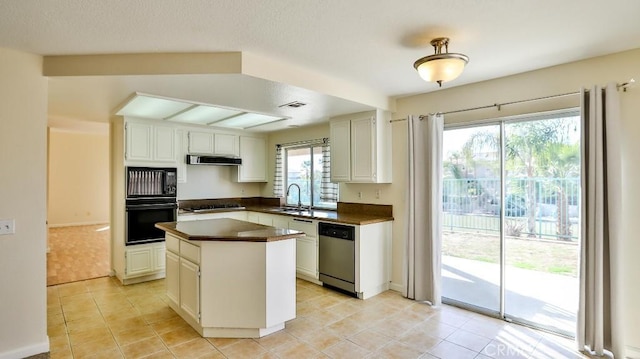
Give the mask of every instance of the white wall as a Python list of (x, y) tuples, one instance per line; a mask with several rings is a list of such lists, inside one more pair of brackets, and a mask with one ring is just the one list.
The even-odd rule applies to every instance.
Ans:
[(265, 183), (239, 183), (235, 182), (237, 168), (230, 166), (189, 165), (188, 165), (187, 166), (187, 183), (179, 183), (177, 192), (178, 194), (178, 200), (195, 199), (223, 198), (260, 196)]
[[(596, 58), (470, 85), (443, 89), (431, 93), (398, 99), (396, 118), (405, 118), (409, 115), (418, 115), (441, 111), (448, 111), (577, 91), (583, 86), (589, 87), (595, 84), (605, 84), (609, 82), (624, 82), (639, 75), (640, 49), (632, 51)], [(626, 343), (631, 346), (640, 348), (640, 329), (632, 325), (640, 316), (640, 283), (634, 277), (640, 270), (640, 242), (637, 238), (640, 231), (640, 222), (635, 219), (635, 214), (640, 212), (640, 187), (634, 184), (640, 176), (640, 162), (635, 159), (640, 151), (640, 142), (637, 138), (640, 134), (640, 85), (621, 94), (623, 141), (623, 178), (625, 199), (623, 203), (624, 222), (619, 268), (623, 274), (622, 281), (623, 292), (616, 293), (615, 299), (621, 303), (623, 309)], [(407, 128), (406, 122), (395, 122), (394, 126), (393, 163), (394, 175), (393, 182), (382, 200), (390, 200), (394, 207), (393, 242), (393, 268), (392, 279), (394, 288), (401, 287), (404, 241), (406, 164), (407, 154), (406, 146)], [(516, 114), (579, 106), (578, 95), (551, 101), (543, 101), (503, 107), (500, 112), (496, 109), (468, 112), (462, 114), (446, 116), (446, 123), (450, 123), (501, 117)], [(372, 185), (354, 185), (341, 186), (340, 201), (373, 202), (367, 195), (360, 201), (356, 195), (357, 191), (370, 192)]]
[(16, 234), (0, 236), (0, 316), (0, 358), (19, 358), (49, 351), (46, 322), (46, 205), (47, 81), (42, 75), (42, 57), (0, 48), (0, 128), (0, 219), (15, 219)]
[(48, 188), (48, 210), (47, 217), (49, 226), (62, 226), (105, 223), (109, 223), (109, 138), (108, 127), (105, 126), (105, 133), (86, 133), (64, 130), (50, 129), (48, 152), (49, 165)]

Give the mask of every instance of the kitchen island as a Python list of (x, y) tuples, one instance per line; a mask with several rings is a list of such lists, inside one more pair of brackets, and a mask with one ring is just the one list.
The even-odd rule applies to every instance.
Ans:
[(247, 338), (258, 338), (283, 329), (286, 321), (294, 319), (296, 311), (296, 238), (303, 236), (303, 232), (266, 226), (238, 220), (225, 218), (197, 221), (157, 223), (156, 227), (166, 232), (166, 284), (170, 307), (204, 337)]

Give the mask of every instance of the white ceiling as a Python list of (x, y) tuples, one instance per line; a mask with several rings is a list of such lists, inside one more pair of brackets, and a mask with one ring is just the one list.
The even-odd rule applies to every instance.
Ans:
[[(408, 0), (396, 1), (374, 0), (157, 0), (153, 1), (89, 0), (44, 1), (38, 0), (1, 0), (0, 5), (0, 46), (43, 55), (132, 53), (240, 51), (291, 64), (393, 97), (438, 90), (437, 84), (423, 82), (412, 67), (414, 60), (434, 52), (428, 43), (433, 37), (446, 36), (451, 38), (449, 51), (469, 55), (470, 61), (461, 77), (442, 86), (451, 87), (640, 47), (640, 0), (562, 0), (481, 1), (475, 0)], [(361, 104), (351, 99), (287, 84), (273, 83), (241, 75), (124, 76), (96, 77), (58, 77), (50, 79), (50, 117), (106, 121), (110, 112), (134, 91), (216, 104), (229, 107), (294, 117), (284, 126), (314, 124), (333, 115), (370, 109), (370, 104)], [(294, 100), (320, 104), (300, 108), (300, 113), (277, 113), (277, 106)], [(246, 87), (249, 82), (257, 87)]]

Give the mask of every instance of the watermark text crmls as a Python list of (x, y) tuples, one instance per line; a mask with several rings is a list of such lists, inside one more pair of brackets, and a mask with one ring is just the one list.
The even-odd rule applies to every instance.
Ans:
[(511, 357), (515, 356), (518, 357), (527, 357), (529, 353), (531, 348), (527, 347), (522, 347), (500, 343), (489, 343), (484, 349), (482, 353), (495, 358), (506, 357)]

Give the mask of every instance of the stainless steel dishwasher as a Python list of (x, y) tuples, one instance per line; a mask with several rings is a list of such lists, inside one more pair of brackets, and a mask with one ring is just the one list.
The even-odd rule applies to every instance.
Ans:
[(319, 277), (320, 281), (329, 286), (344, 290), (355, 295), (355, 229), (353, 226), (341, 225), (332, 223), (320, 222), (318, 227), (319, 237)]

